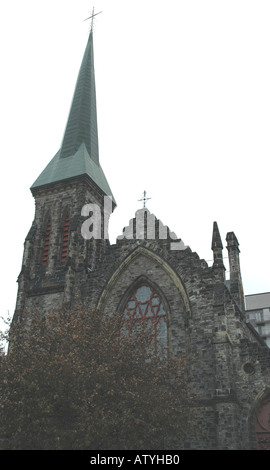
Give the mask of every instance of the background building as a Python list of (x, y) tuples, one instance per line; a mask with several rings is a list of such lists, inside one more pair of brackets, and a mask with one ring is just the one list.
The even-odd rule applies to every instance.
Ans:
[(249, 295), (245, 295), (246, 309), (246, 316), (247, 320), (251, 323), (265, 341), (269, 348), (270, 346), (270, 291), (265, 293), (261, 293)]

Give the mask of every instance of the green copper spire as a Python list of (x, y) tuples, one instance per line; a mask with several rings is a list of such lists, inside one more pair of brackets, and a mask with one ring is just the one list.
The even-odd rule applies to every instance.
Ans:
[(61, 147), (55, 156), (32, 185), (31, 190), (35, 188), (82, 175), (86, 175), (107, 195), (112, 196), (112, 193), (99, 162), (98, 128), (97, 123), (96, 97), (93, 42), (93, 30), (91, 29), (82, 61), (67, 122)]
[(65, 158), (75, 154), (82, 143), (84, 142), (87, 150), (93, 161), (97, 164), (99, 163), (98, 133), (97, 126), (96, 95), (94, 65), (93, 40), (93, 32), (91, 31), (82, 62), (77, 81), (74, 94), (69, 116), (66, 127), (60, 153), (60, 158)]

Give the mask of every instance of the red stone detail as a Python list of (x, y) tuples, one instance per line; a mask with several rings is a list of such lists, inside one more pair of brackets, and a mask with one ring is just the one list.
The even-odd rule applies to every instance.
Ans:
[(145, 331), (151, 329), (153, 340), (154, 351), (157, 352), (159, 344), (163, 343), (163, 346), (166, 346), (167, 338), (167, 329), (166, 324), (167, 320), (165, 311), (160, 297), (156, 294), (152, 288), (146, 285), (140, 285), (127, 301), (123, 314), (123, 323), (128, 332), (136, 331)]
[(50, 219), (47, 224), (45, 236), (43, 251), (42, 261), (42, 265), (45, 266), (46, 266), (48, 259), (49, 248), (50, 238), (51, 228), (51, 224)]
[(67, 215), (65, 220), (63, 236), (62, 245), (61, 258), (61, 262), (65, 262), (66, 260), (68, 250), (69, 232), (69, 228), (70, 220), (68, 215)]

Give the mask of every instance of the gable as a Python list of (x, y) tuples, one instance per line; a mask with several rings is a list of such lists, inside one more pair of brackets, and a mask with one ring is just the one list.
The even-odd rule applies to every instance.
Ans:
[(183, 283), (179, 276), (172, 267), (168, 264), (166, 260), (160, 257), (159, 255), (144, 247), (138, 246), (121, 262), (108, 281), (100, 296), (98, 303), (98, 309), (106, 313), (118, 311), (121, 307), (121, 301), (124, 295), (130, 287), (142, 276), (147, 279), (149, 283), (153, 283), (161, 289), (168, 302), (177, 303), (181, 304), (184, 311), (191, 316), (191, 309), (188, 297)]

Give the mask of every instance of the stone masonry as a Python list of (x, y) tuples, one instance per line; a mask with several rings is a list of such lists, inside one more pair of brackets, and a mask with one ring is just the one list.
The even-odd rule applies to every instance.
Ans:
[[(210, 266), (188, 247), (180, 250), (171, 250), (172, 239), (147, 239), (145, 235), (143, 239), (130, 238), (120, 237), (115, 245), (110, 245), (108, 240), (85, 240), (81, 234), (81, 226), (84, 219), (78, 215), (89, 194), (88, 185), (73, 183), (61, 193), (59, 188), (36, 195), (37, 200), (35, 221), (26, 239), (23, 268), (19, 278), (18, 306), (15, 315), (29, 314), (36, 308), (42, 313), (73, 305), (77, 295), (89, 308), (96, 307), (103, 313), (109, 315), (121, 315), (129, 295), (141, 283), (151, 286), (160, 295), (166, 310), (168, 321), (168, 344), (171, 351), (186, 360), (187, 366), (185, 370), (196, 405), (197, 426), (198, 432), (190, 442), (185, 443), (186, 449), (256, 449), (255, 420), (257, 407), (270, 385), (269, 369), (270, 361), (270, 351), (252, 327), (246, 323), (244, 313), (240, 308), (242, 300), (232, 295), (224, 279), (224, 269), (222, 261), (217, 265)], [(51, 211), (54, 236), (47, 267), (40, 266), (42, 233), (44, 236), (43, 211)], [(59, 250), (63, 217), (67, 209), (71, 215), (69, 255), (64, 264), (59, 261)], [(147, 216), (150, 212), (143, 208), (140, 212)], [(214, 224), (214, 237), (218, 225)], [(136, 225), (135, 217), (131, 225)], [(235, 291), (242, 293), (241, 287)]]
[[(14, 323), (24, 314), (30, 321), (37, 309), (41, 314), (65, 308), (72, 309), (78, 297), (88, 308), (98, 308), (103, 315), (122, 315), (129, 296), (141, 285), (149, 286), (162, 300), (167, 320), (167, 342), (170, 352), (184, 359), (187, 366), (183, 372), (189, 383), (194, 405), (197, 432), (182, 446), (186, 449), (243, 449), (270, 448), (270, 350), (245, 318), (245, 307), (240, 265), (239, 243), (234, 233), (230, 231), (226, 237), (230, 269), (230, 280), (226, 281), (223, 260), (223, 246), (217, 223), (213, 224), (212, 250), (214, 262), (210, 266), (171, 232), (146, 208), (138, 210), (114, 245), (110, 244), (107, 235), (107, 225), (109, 214), (104, 198), (110, 198), (113, 211), (116, 204), (99, 162), (93, 51), (93, 33), (91, 29), (79, 74), (62, 146), (31, 188), (36, 205), (34, 221), (25, 240), (22, 268), (18, 278), (18, 292)], [(83, 233), (82, 228), (88, 220), (88, 229)]]

